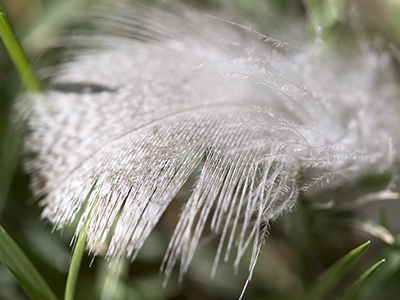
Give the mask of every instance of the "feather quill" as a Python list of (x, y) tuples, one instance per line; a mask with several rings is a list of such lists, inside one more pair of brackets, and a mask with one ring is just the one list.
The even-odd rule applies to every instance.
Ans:
[(287, 39), (292, 43), (279, 41), (257, 32), (249, 27), (214, 17), (182, 5), (119, 5), (93, 7), (91, 22), (96, 31), (62, 39), (69, 50), (66, 60), (52, 77), (48, 89), (42, 93), (29, 96), (22, 109), (27, 117), (28, 129), (25, 145), (27, 171), (32, 174), (32, 188), (35, 195), (42, 196), (43, 217), (51, 221), (57, 230), (69, 225), (79, 216), (77, 231), (83, 230), (87, 232), (89, 250), (96, 255), (110, 236), (106, 256), (126, 255), (133, 260), (170, 203), (197, 167), (201, 169), (190, 197), (185, 203), (165, 255), (162, 268), (168, 277), (179, 258), (181, 275), (186, 272), (206, 226), (221, 236), (213, 271), (221, 257), (227, 259), (232, 251), (236, 251), (235, 267), (249, 246), (253, 248), (250, 272), (254, 265), (269, 223), (282, 213), (293, 209), (300, 191), (312, 193), (321, 188), (335, 186), (345, 180), (350, 180), (372, 172), (381, 172), (391, 167), (398, 158), (399, 140), (399, 105), (394, 76), (390, 68), (390, 56), (385, 52), (359, 47), (358, 53), (340, 54), (303, 41), (295, 29), (288, 29)]

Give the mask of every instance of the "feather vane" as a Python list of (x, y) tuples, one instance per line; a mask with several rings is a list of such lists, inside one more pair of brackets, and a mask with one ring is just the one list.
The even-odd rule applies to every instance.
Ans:
[(232, 251), (236, 248), (236, 267), (248, 246), (253, 246), (251, 269), (256, 259), (269, 222), (285, 211), (293, 210), (299, 191), (312, 193), (323, 186), (334, 186), (344, 180), (350, 180), (371, 172), (381, 172), (391, 167), (398, 158), (399, 138), (399, 105), (388, 53), (360, 48), (363, 53), (344, 57), (336, 53), (320, 54), (320, 46), (297, 41), (292, 45), (264, 36), (246, 26), (208, 16), (187, 7), (156, 7), (116, 5), (112, 7), (98, 7), (92, 12), (95, 26), (100, 33), (74, 36), (64, 39), (67, 46), (79, 47), (72, 52), (73, 58), (63, 64), (45, 92), (29, 97), (28, 131), (25, 151), (33, 155), (26, 158), (26, 170), (32, 174), (32, 187), (35, 194), (42, 197), (43, 216), (61, 229), (80, 217), (77, 231), (86, 230), (88, 239), (88, 249), (96, 255), (111, 236), (106, 256), (126, 255), (133, 260), (175, 196), (195, 170), (200, 167), (200, 172), (190, 197), (185, 204), (165, 255), (162, 267), (167, 276), (180, 257), (182, 274), (186, 272), (206, 226), (221, 236), (213, 270), (222, 256), (226, 261)]

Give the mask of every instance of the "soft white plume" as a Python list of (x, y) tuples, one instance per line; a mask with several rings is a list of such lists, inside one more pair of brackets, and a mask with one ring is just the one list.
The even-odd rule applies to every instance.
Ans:
[(253, 266), (261, 244), (266, 224), (284, 212), (293, 209), (300, 191), (312, 193), (316, 190), (367, 174), (386, 170), (398, 159), (399, 139), (399, 103), (389, 54), (361, 47), (352, 53), (338, 53), (304, 41), (293, 32), (287, 34), (288, 44), (265, 36), (247, 27), (181, 6), (116, 6), (96, 7), (92, 12), (96, 33), (73, 36), (64, 40), (67, 46), (77, 46), (72, 59), (62, 64), (46, 91), (29, 97), (28, 133), (26, 140), (26, 168), (32, 175), (32, 185), (35, 195), (42, 196), (43, 216), (61, 229), (80, 215), (78, 229), (87, 231), (88, 248), (96, 254), (111, 234), (107, 256), (119, 256), (124, 254), (133, 259), (172, 200), (196, 168), (200, 167), (200, 172), (190, 197), (183, 208), (165, 256), (163, 267), (168, 276), (179, 257), (181, 261), (181, 274), (186, 272), (206, 225), (221, 236), (215, 262), (223, 255), (236, 251), (236, 266), (249, 244), (253, 247)]

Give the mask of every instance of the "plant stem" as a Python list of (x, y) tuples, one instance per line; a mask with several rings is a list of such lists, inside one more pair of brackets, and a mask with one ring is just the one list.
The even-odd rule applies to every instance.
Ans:
[(65, 300), (73, 300), (76, 285), (83, 256), (84, 252), (85, 252), (86, 240), (87, 237), (83, 227), (78, 237), (72, 257), (66, 285), (65, 296)]
[(22, 80), (29, 91), (37, 92), (40, 91), (40, 86), (32, 70), (28, 59), (20, 43), (14, 33), (0, 4), (0, 34), (9, 53), (19, 73)]

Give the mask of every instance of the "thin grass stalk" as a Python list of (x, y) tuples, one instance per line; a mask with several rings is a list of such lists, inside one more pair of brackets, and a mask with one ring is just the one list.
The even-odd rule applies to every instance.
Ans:
[(31, 68), (29, 60), (18, 39), (13, 31), (3, 10), (0, 4), (0, 35), (2, 38), (9, 54), (18, 71), (21, 78), (25, 86), (29, 91), (36, 92), (40, 92), (40, 86)]

